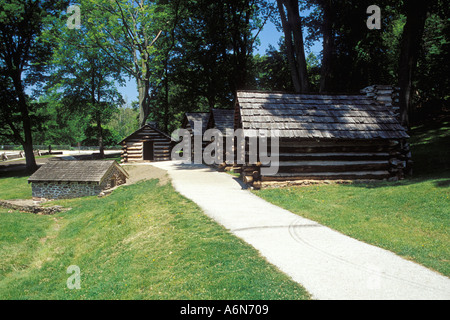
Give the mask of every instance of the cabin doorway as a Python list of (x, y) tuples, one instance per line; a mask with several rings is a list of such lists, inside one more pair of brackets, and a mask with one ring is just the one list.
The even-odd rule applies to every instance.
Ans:
[(154, 146), (153, 142), (144, 142), (143, 145), (143, 160), (152, 161), (154, 160)]

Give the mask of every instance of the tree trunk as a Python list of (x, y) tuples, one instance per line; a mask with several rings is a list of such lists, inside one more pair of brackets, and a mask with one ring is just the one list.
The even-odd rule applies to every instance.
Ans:
[(283, 30), (285, 35), (285, 41), (287, 49), (287, 53), (295, 92), (300, 93), (305, 93), (309, 91), (309, 88), (306, 65), (306, 59), (304, 51), (304, 44), (303, 39), (301, 18), (299, 13), (298, 0), (277, 0), (277, 3), (281, 18)]
[(137, 78), (138, 91), (139, 107), (139, 123), (140, 127), (144, 126), (150, 112), (149, 101), (149, 86), (148, 81), (145, 81), (139, 78)]
[(290, 69), (291, 73), (291, 76), (295, 92), (301, 92), (301, 87), (298, 72), (295, 61), (294, 51), (292, 42), (293, 42), (291, 33), (288, 26), (287, 19), (285, 14), (282, 0), (277, 0), (277, 3), (281, 18), (282, 25), (285, 36), (285, 42), (287, 51), (287, 55)]
[(166, 58), (164, 65), (165, 75), (163, 80), (164, 82), (164, 88), (165, 92), (164, 101), (164, 112), (163, 116), (164, 132), (168, 132), (169, 122), (169, 88), (168, 69), (168, 62)]
[(306, 55), (305, 57), (304, 44), (302, 30), (302, 24), (299, 11), (298, 0), (285, 1), (288, 14), (289, 23), (291, 24), (291, 29), (293, 34), (294, 42), (294, 47), (295, 51), (296, 61), (298, 72), (301, 88), (301, 92), (305, 93), (309, 92), (309, 87), (307, 74)]
[(322, 93), (330, 91), (331, 79), (331, 72), (332, 56), (334, 45), (333, 33), (332, 24), (332, 0), (322, 0), (321, 4), (323, 12), (323, 44), (322, 63), (320, 81), (320, 85), (319, 92)]
[[(91, 64), (91, 99), (92, 107), (95, 111), (94, 115), (96, 123), (97, 134), (97, 138), (99, 149), (99, 154), (100, 158), (104, 158), (103, 134), (102, 130), (101, 121), (101, 113), (100, 108), (102, 107), (100, 101), (101, 99), (100, 94), (101, 78), (98, 79), (98, 83), (96, 81), (96, 70), (92, 61)], [(97, 100), (96, 97), (96, 88), (97, 90)], [(97, 87), (96, 84), (97, 83)]]
[(101, 116), (100, 112), (97, 112), (96, 118), (97, 134), (99, 150), (99, 156), (102, 160), (104, 157), (104, 152), (103, 133), (101, 121)]
[(235, 92), (246, 88), (248, 70), (247, 69), (250, 49), (249, 46), (249, 42), (247, 30), (249, 30), (251, 11), (249, 1), (244, 1), (239, 4), (231, 5), (229, 9), (229, 13), (232, 17), (232, 28), (234, 68), (233, 72), (232, 91)]
[(409, 129), (410, 125), (409, 118), (411, 100), (412, 82), (414, 71), (416, 67), (418, 57), (423, 33), (427, 14), (428, 5), (428, 1), (406, 1), (405, 5), (407, 20), (403, 30), (399, 63), (399, 84), (400, 90), (399, 95), (400, 121), (403, 126)]
[(29, 142), (26, 142), (22, 145), (24, 150), (26, 161), (26, 170), (28, 173), (32, 173), (38, 169), (35, 158), (33, 150), (33, 144)]
[(31, 124), (31, 120), (29, 116), (28, 107), (22, 85), (20, 72), (13, 75), (13, 79), (14, 85), (18, 99), (18, 103), (21, 115), (22, 125), (23, 125), (24, 139), (22, 139), (22, 145), (24, 149), (26, 161), (26, 171), (31, 173), (37, 170), (37, 166), (33, 150), (32, 135)]

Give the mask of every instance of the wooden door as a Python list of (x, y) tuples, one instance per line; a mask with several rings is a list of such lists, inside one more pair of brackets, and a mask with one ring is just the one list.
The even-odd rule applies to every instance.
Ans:
[(154, 147), (153, 142), (148, 141), (143, 143), (143, 160), (153, 161), (154, 159)]

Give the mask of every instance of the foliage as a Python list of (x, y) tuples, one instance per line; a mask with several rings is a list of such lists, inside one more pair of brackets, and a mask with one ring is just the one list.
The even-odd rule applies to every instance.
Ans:
[[(258, 44), (258, 35), (269, 19), (282, 29), (281, 17), (275, 1), (257, 0), (228, 0), (217, 2), (202, 0), (188, 1), (146, 0), (141, 1), (123, 0), (79, 0), (82, 18), (81, 29), (69, 30), (65, 25), (67, 16), (63, 14), (69, 1), (28, 1), (4, 1), (0, 16), (4, 45), (1, 49), (0, 98), (3, 106), (0, 110), (0, 135), (2, 143), (29, 143), (32, 139), (41, 144), (75, 144), (86, 139), (92, 140), (102, 135), (101, 129), (87, 138), (86, 129), (93, 126), (110, 131), (113, 136), (122, 138), (148, 120), (157, 121), (162, 130), (170, 132), (178, 127), (185, 112), (196, 111), (208, 111), (212, 108), (232, 108), (235, 91), (239, 89), (255, 89), (293, 92), (295, 88), (290, 72), (288, 49), (283, 37), (276, 48), (272, 47), (263, 55), (254, 55), (253, 50)], [(318, 56), (306, 55), (306, 73), (310, 92), (357, 93), (365, 86), (373, 84), (398, 84), (401, 42), (407, 20), (404, 1), (382, 0), (377, 3), (381, 10), (381, 30), (370, 30), (366, 27), (367, 7), (373, 3), (368, 0), (357, 1), (353, 0), (280, 0), (280, 4), (298, 5), (306, 48), (327, 38), (330, 44)], [(438, 120), (448, 114), (450, 77), (448, 68), (450, 35), (449, 9), (444, 0), (434, 0), (429, 3), (427, 17), (420, 46), (416, 70), (412, 79), (413, 123)], [(132, 77), (138, 83), (139, 97), (139, 120), (137, 124), (133, 116), (126, 114), (127, 124), (117, 119), (126, 115), (117, 109), (122, 104), (116, 88), (127, 77)], [(21, 45), (30, 44), (21, 54), (20, 68), (13, 70), (7, 58)], [(94, 100), (93, 87), (97, 88)]]
[[(97, 135), (98, 129), (96, 125), (89, 125), (85, 130), (85, 134), (86, 138), (85, 139), (81, 141), (81, 145), (88, 146), (92, 146), (97, 144), (98, 140)], [(117, 133), (107, 128), (103, 128), (102, 131), (102, 143), (106, 146), (112, 146), (117, 145), (117, 142), (121, 140)]]
[(106, 125), (106, 129), (110, 131), (112, 135), (112, 139), (111, 144), (115, 145), (124, 138), (133, 133), (138, 128), (139, 120), (139, 111), (130, 107), (124, 105), (116, 110)]
[[(136, 80), (139, 92), (140, 122), (141, 127), (154, 107), (153, 103), (160, 86), (165, 67), (165, 63), (173, 45), (173, 32), (178, 20), (178, 12), (180, 5), (180, 0), (168, 2), (164, 1), (131, 1), (127, 0), (117, 1), (104, 0), (100, 1), (84, 0), (81, 4), (81, 10), (85, 13), (87, 28), (89, 32), (89, 37), (96, 45), (102, 54), (113, 59), (115, 64), (121, 67), (123, 71)], [(159, 42), (164, 42), (163, 48), (154, 46)], [(167, 41), (172, 43), (166, 46)]]
[(257, 40), (253, 34), (263, 26), (265, 19), (268, 14), (266, 1), (256, 0), (230, 0), (215, 2), (201, 0), (184, 2), (180, 10), (178, 27), (174, 35), (175, 40), (172, 54), (169, 58), (163, 81), (164, 86), (157, 101), (159, 107), (155, 110), (164, 110), (164, 116), (155, 114), (154, 118), (162, 124), (162, 128), (175, 129), (167, 124), (167, 110), (171, 116), (181, 120), (180, 114), (191, 111), (208, 111), (212, 108), (231, 108), (236, 89), (249, 89), (254, 77), (251, 73), (252, 63), (252, 52)]
[(39, 126), (40, 130), (34, 134), (34, 138), (35, 144), (48, 145), (52, 144), (61, 145), (75, 145), (85, 139), (85, 132), (87, 124), (85, 114), (78, 112), (70, 112), (68, 106), (62, 98), (61, 100), (61, 94), (49, 93), (39, 98), (42, 105), (38, 112), (38, 114), (41, 119)]
[(276, 50), (273, 46), (270, 46), (265, 55), (261, 56), (258, 55), (253, 58), (254, 61), (255, 87), (261, 90), (276, 91), (283, 91), (292, 92), (294, 91), (288, 66), (286, 52), (284, 42), (280, 42), (280, 49)]
[(24, 1), (11, 0), (0, 2), (0, 40), (2, 44), (0, 48), (0, 97), (2, 104), (0, 115), (0, 135), (11, 141), (22, 144), (25, 152), (27, 168), (30, 172), (37, 168), (32, 148), (33, 143), (32, 131), (36, 123), (35, 111), (41, 106), (37, 103), (33, 103), (25, 89), (34, 86), (36, 91), (45, 80), (45, 63), (51, 55), (53, 47), (44, 42), (42, 38), (43, 31), (51, 28), (53, 21), (58, 20), (60, 10), (67, 1), (34, 1), (30, 0)]
[(415, 93), (414, 96), (414, 105), (412, 121), (415, 123), (432, 122), (438, 122), (442, 121), (441, 116), (449, 113), (450, 107), (450, 90), (450, 68), (448, 62), (450, 58), (450, 22), (448, 18), (450, 14), (448, 6), (443, 6), (437, 11), (429, 16), (426, 22), (423, 39), (423, 45), (419, 56), (418, 63), (417, 77), (414, 82)]
[[(311, 91), (318, 92), (322, 89), (323, 81), (328, 79), (325, 91), (334, 93), (338, 92), (357, 93), (366, 86), (374, 84), (382, 84), (399, 85), (399, 68), (401, 41), (406, 21), (405, 1), (382, 0), (375, 4), (381, 8), (381, 29), (370, 30), (366, 27), (367, 7), (375, 3), (368, 0), (361, 1), (347, 0), (343, 1), (325, 0), (300, 0), (298, 5), (303, 12), (302, 21), (305, 28), (305, 42), (306, 48), (317, 42), (323, 42), (326, 36), (330, 43), (319, 56), (320, 62), (315, 68), (321, 68), (320, 89), (313, 85)], [(412, 83), (413, 107), (410, 115), (414, 123), (437, 120), (441, 117), (447, 117), (450, 109), (448, 95), (449, 80), (448, 59), (450, 36), (449, 8), (445, 1), (436, 0), (429, 2), (428, 13), (423, 35), (418, 44), (420, 51), (417, 64), (417, 70), (413, 74)], [(285, 79), (284, 84), (278, 84), (274, 87), (281, 88), (289, 86), (290, 81), (283, 70), (277, 67), (278, 73), (273, 79)], [(317, 77), (308, 75), (310, 81), (318, 81)], [(280, 28), (279, 17), (274, 16), (275, 22)], [(329, 53), (329, 62), (325, 62), (325, 56)], [(278, 51), (283, 52), (281, 46)], [(287, 59), (284, 64), (289, 65)]]
[[(269, 91), (294, 92), (294, 88), (292, 83), (292, 79), (290, 73), (286, 49), (285, 42), (280, 39), (278, 51), (271, 45), (264, 56), (257, 55), (253, 57), (253, 62), (251, 71), (254, 76), (254, 81), (250, 82), (253, 86), (254, 89)], [(306, 58), (306, 63), (309, 87), (312, 92), (316, 92), (319, 90), (320, 80), (320, 63), (319, 59), (314, 53), (310, 52)]]
[[(123, 103), (122, 98), (116, 86), (123, 83), (121, 69), (112, 58), (104, 54), (95, 47), (95, 43), (91, 40), (85, 27), (78, 29), (70, 29), (63, 26), (57, 37), (49, 35), (49, 40), (58, 43), (51, 62), (52, 74), (47, 84), (47, 92), (59, 101), (61, 101), (59, 110), (66, 113), (83, 117), (87, 124), (84, 134), (91, 145), (95, 136), (102, 155), (106, 132), (102, 125), (110, 119), (118, 104)], [(94, 126), (96, 130), (89, 130)]]

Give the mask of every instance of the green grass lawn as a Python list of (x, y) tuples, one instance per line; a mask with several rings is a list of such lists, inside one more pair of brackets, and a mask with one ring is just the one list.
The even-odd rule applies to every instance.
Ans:
[(29, 176), (16, 176), (18, 177), (0, 178), (0, 200), (23, 199), (32, 199), (31, 190), (31, 184), (28, 184), (27, 180)]
[(450, 277), (450, 123), (444, 123), (441, 127), (432, 129), (420, 128), (413, 128), (411, 141), (414, 164), (414, 176), (398, 182), (357, 183), (345, 185), (322, 185), (259, 190), (253, 192), (266, 200), (302, 216), (316, 221), (357, 239), (389, 250), (440, 272)]
[[(53, 202), (72, 208), (70, 211), (50, 216), (43, 216), (0, 209), (0, 299), (310, 299), (304, 289), (264, 260), (257, 251), (205, 216), (195, 204), (175, 192), (171, 185), (159, 186), (156, 179), (117, 189), (105, 198), (89, 197)], [(26, 178), (0, 178), (0, 198), (16, 195), (6, 192), (4, 186), (19, 186), (16, 196), (21, 196), (27, 192), (21, 189), (26, 182)], [(68, 289), (66, 283), (69, 276), (66, 269), (72, 265), (78, 266), (81, 271), (81, 289)]]

